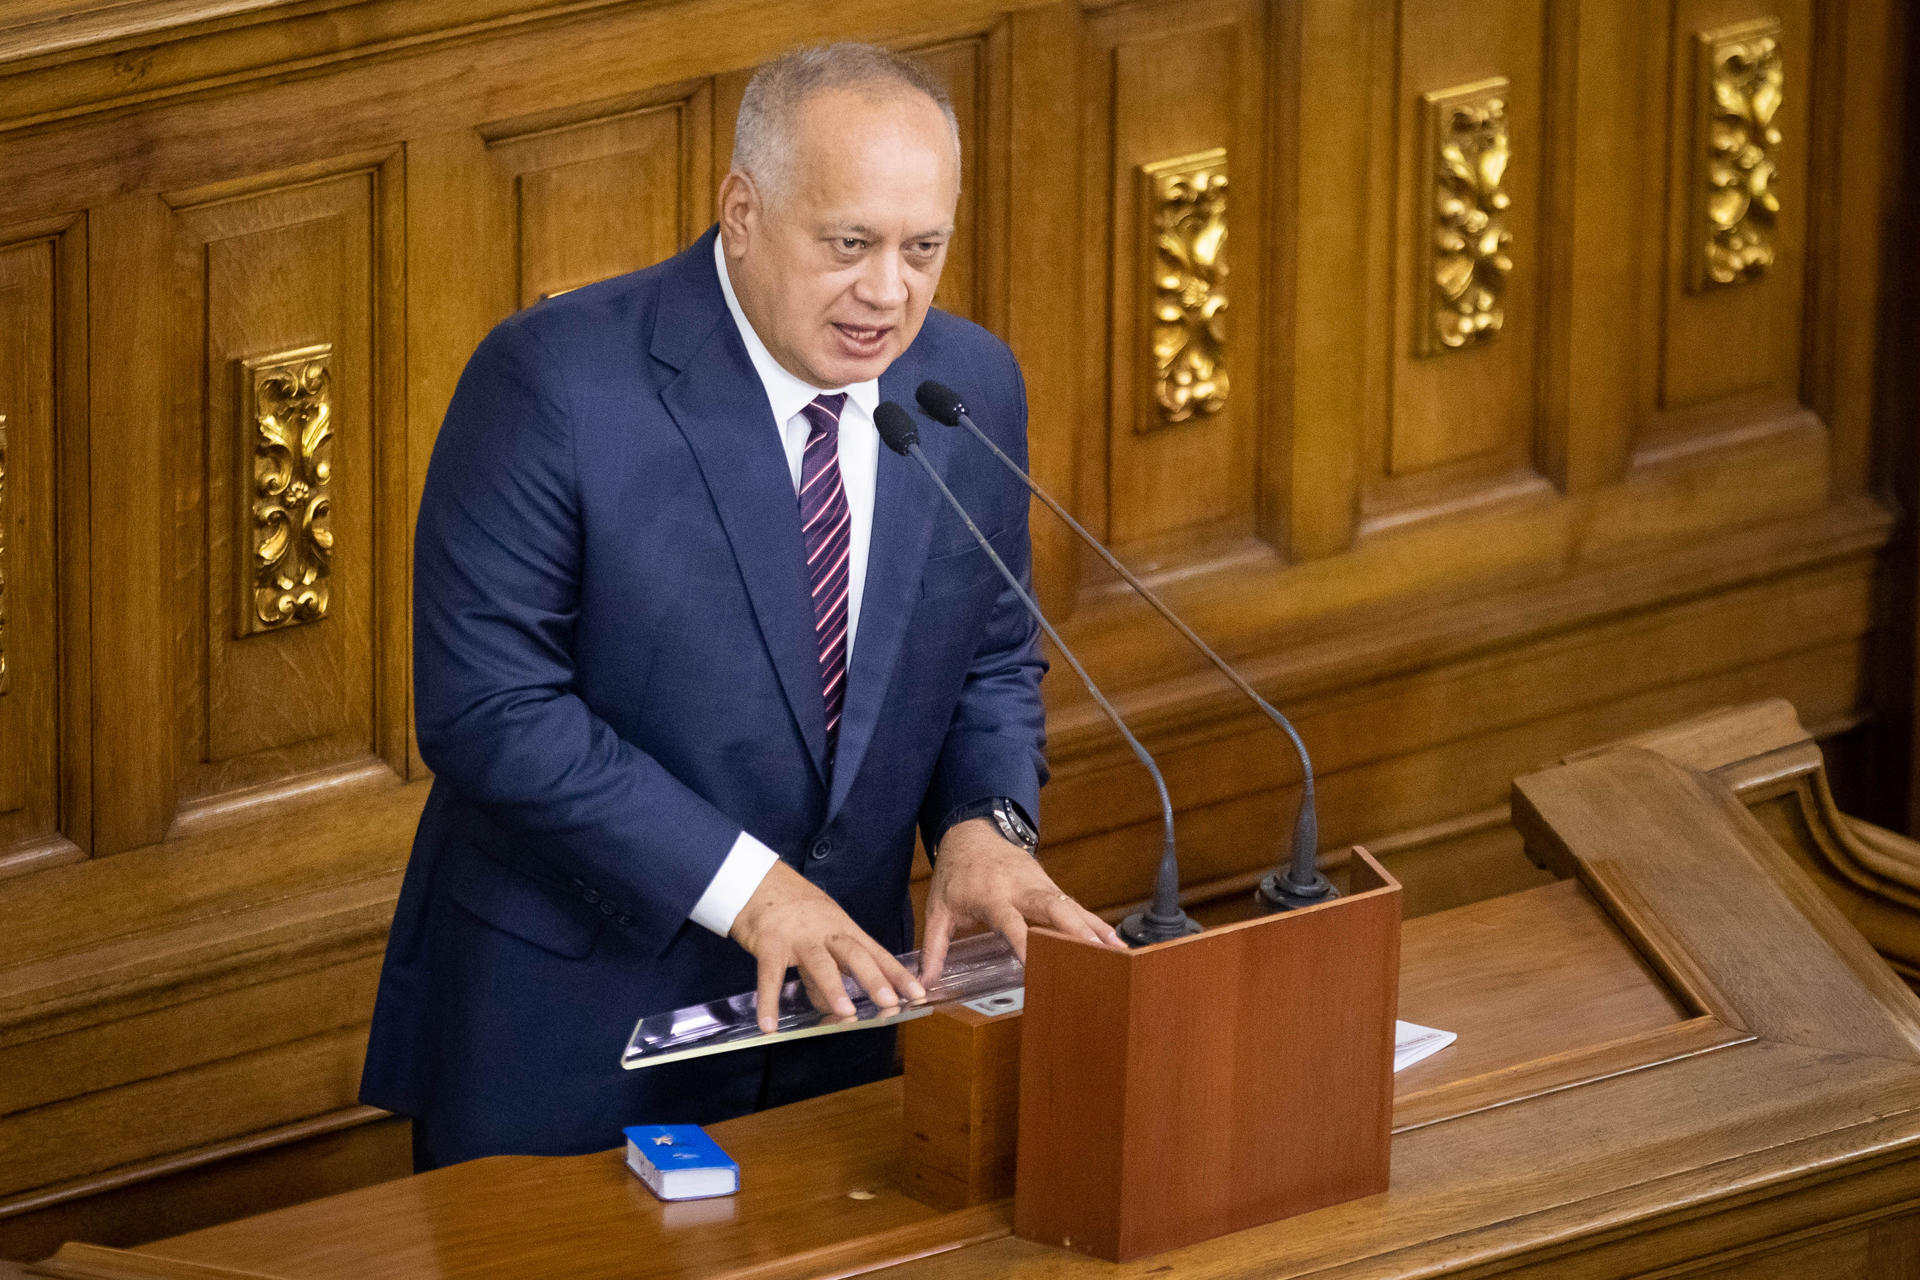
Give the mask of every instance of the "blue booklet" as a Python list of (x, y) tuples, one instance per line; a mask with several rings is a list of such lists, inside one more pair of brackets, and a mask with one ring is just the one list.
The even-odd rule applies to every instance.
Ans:
[(641, 1125), (626, 1128), (628, 1165), (659, 1199), (670, 1201), (732, 1195), (739, 1189), (739, 1166), (697, 1125)]

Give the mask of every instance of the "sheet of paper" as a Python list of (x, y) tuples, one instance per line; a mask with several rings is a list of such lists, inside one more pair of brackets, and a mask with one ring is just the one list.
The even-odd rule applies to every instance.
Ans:
[(1395, 1046), (1394, 1069), (1397, 1073), (1445, 1048), (1457, 1039), (1458, 1034), (1397, 1020), (1395, 1028)]

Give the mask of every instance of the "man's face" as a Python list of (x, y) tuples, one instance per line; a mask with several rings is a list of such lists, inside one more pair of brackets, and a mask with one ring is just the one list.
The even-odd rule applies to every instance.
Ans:
[(876, 98), (841, 90), (825, 90), (806, 98), (791, 129), (794, 147), (780, 185), (769, 191), (736, 172), (723, 183), (719, 200), (730, 278), (747, 319), (775, 359), (790, 372), (815, 387), (834, 388), (877, 378), (912, 342), (924, 320), (944, 265), (958, 198), (959, 172), (951, 132), (938, 106), (919, 94), (899, 93)]

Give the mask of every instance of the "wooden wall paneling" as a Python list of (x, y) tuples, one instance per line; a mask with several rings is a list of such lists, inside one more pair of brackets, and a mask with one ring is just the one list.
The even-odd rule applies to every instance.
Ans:
[(1299, 85), (1304, 21), (1301, 4), (1268, 7), (1266, 44), (1262, 56), (1269, 73), (1266, 78), (1267, 99), (1263, 105), (1268, 245), (1264, 265), (1265, 322), (1263, 347), (1252, 355), (1266, 372), (1263, 423), (1256, 460), (1257, 478), (1255, 529), (1257, 537), (1283, 560), (1291, 555), (1293, 543), (1291, 477), (1295, 447), (1293, 399), (1300, 377), (1293, 357), (1298, 339), (1296, 302), (1300, 265), (1299, 191), (1302, 105)]
[[(366, 1041), (364, 1027), (350, 1027), (322, 1033), (216, 1062), (196, 1071), (160, 1076), (121, 1088), (66, 1099), (7, 1117), (8, 1143), (0, 1155), (0, 1186), (11, 1192), (47, 1184), (353, 1105)], [(168, 1117), (164, 1127), (150, 1123), (155, 1116)]]
[(201, 86), (143, 104), (144, 129), (134, 132), (94, 110), (57, 131), (10, 131), (5, 139), (9, 170), (36, 174), (34, 184), (0, 187), (0, 222), (33, 216), (50, 204), (81, 207), (110, 198), (135, 174), (143, 188), (173, 189), (306, 163), (314, 157), (316, 121), (324, 126), (331, 154), (377, 149), (461, 123), (513, 120), (749, 66), (794, 44), (849, 37), (899, 43), (933, 43), (991, 27), (1003, 14), (1061, 0), (954, 0), (932, 18), (924, 12), (880, 10), (854, 0), (824, 0), (803, 6), (757, 0), (737, 9), (672, 6), (596, 6), (592, 14), (520, 14), (478, 32), (448, 17), (452, 1), (376, 0), (368, 23), (406, 20), (410, 9), (436, 10), (442, 32), (389, 46), (371, 38), (366, 52), (354, 47), (367, 28), (327, 23), (332, 42), (344, 47), (322, 81), (276, 74), (278, 45), (256, 34), (240, 63), (260, 63), (251, 71), (234, 71), (216, 94)]
[[(1105, 142), (1088, 147), (1094, 169), (1085, 196), (1102, 204), (1090, 239), (1105, 246), (1109, 267), (1085, 283), (1103, 294), (1102, 304), (1087, 308), (1107, 336), (1107, 536), (1153, 564), (1182, 553), (1183, 548), (1252, 535), (1259, 485), (1255, 462), (1261, 426), (1265, 147), (1264, 12), (1239, 0), (1207, 0), (1196, 4), (1134, 6), (1098, 15), (1090, 25), (1097, 70), (1086, 81), (1104, 87)], [(1219, 214), (1212, 199), (1193, 188), (1225, 171), (1224, 250), (1219, 262), (1210, 261)], [(1178, 350), (1169, 375), (1156, 371), (1156, 343)], [(1159, 225), (1160, 210), (1178, 204), (1180, 227)], [(1224, 330), (1224, 359), (1215, 373), (1212, 358), (1217, 330)], [(1184, 197), (1157, 188), (1154, 173), (1186, 189)], [(1186, 365), (1189, 351), (1207, 363)]]
[[(1662, 435), (1703, 429), (1684, 413), (1736, 397), (1794, 404), (1799, 393), (1810, 176), (1810, 102), (1825, 89), (1811, 82), (1813, 25), (1807, 0), (1680, 0), (1672, 10), (1665, 216), (1667, 230), (1665, 260), (1649, 256), (1660, 272), (1662, 299), (1657, 385), (1644, 445), (1653, 446)], [(1763, 18), (1778, 18), (1777, 54), (1782, 75), (1777, 112), (1770, 119), (1780, 138), (1770, 150), (1778, 175), (1771, 187), (1780, 206), (1771, 228), (1772, 264), (1754, 278), (1728, 285), (1693, 283), (1707, 236), (1703, 224), (1703, 145), (1715, 132), (1706, 122), (1700, 37)], [(1769, 218), (1755, 207), (1752, 220), (1763, 225)], [(1749, 112), (1752, 98), (1736, 95)], [(1758, 129), (1750, 120), (1745, 132), (1752, 136)]]
[(0, 1219), (0, 1258), (39, 1259), (50, 1255), (66, 1241), (83, 1240), (125, 1247), (405, 1176), (411, 1172), (410, 1125), (363, 1107), (352, 1113), (284, 1127), (148, 1166), (128, 1166), (83, 1183), (72, 1197), (55, 1199), (27, 1213)]
[[(986, 132), (996, 153), (983, 159), (992, 166), (1000, 193), (989, 195), (989, 212), (980, 230), (1001, 245), (997, 306), (986, 311), (1020, 359), (1027, 386), (1029, 464), (1034, 477), (1083, 522), (1087, 515), (1076, 454), (1078, 439), (1090, 431), (1079, 352), (1086, 329), (1082, 312), (1084, 235), (1072, 216), (1049, 216), (1049, 211), (1082, 208), (1082, 167), (1078, 132), (1086, 24), (1076, 3), (1012, 14), (1007, 23), (1005, 71), (989, 83), (1005, 80), (1005, 90), (989, 100)], [(1063, 524), (1036, 506), (1031, 522), (1037, 598), (1052, 618), (1063, 622), (1073, 609), (1083, 549)]]
[(1393, 334), (1385, 418), (1369, 421), (1364, 506), (1371, 529), (1475, 501), (1544, 489), (1536, 467), (1537, 362), (1541, 336), (1535, 297), (1541, 257), (1544, 131), (1541, 126), (1546, 45), (1542, 5), (1533, 0), (1481, 6), (1468, 24), (1454, 5), (1408, 0), (1400, 8), (1391, 314), (1374, 320)]
[(1542, 113), (1541, 158), (1546, 168), (1540, 223), (1541, 424), (1539, 461), (1547, 477), (1571, 496), (1619, 481), (1626, 471), (1637, 419), (1638, 362), (1648, 350), (1637, 288), (1650, 225), (1642, 214), (1650, 206), (1643, 184), (1648, 137), (1655, 136), (1659, 64), (1650, 60), (1642, 34), (1654, 20), (1642, 5), (1617, 3), (1546, 7), (1548, 62)]
[(1808, 302), (1801, 399), (1826, 423), (1832, 435), (1834, 490), (1843, 496), (1866, 492), (1870, 480), (1877, 369), (1887, 360), (1877, 336), (1881, 323), (1881, 275), (1886, 268), (1887, 224), (1896, 186), (1886, 176), (1897, 167), (1904, 49), (1901, 6), (1884, 0), (1856, 0), (1843, 6), (1824, 5), (1814, 8), (1807, 252)]
[(681, 249), (712, 222), (713, 193), (705, 181), (711, 167), (712, 110), (705, 81), (676, 84), (604, 107), (570, 108), (559, 116), (484, 126), (496, 189), (505, 201), (507, 242), (501, 246), (501, 264), (513, 273), (510, 309), (658, 262)]
[[(955, 234), (935, 297), (935, 304), (945, 310), (984, 323), (988, 307), (1001, 295), (989, 259), (1000, 247), (997, 233), (990, 243), (981, 235), (988, 196), (1004, 197), (1004, 186), (996, 180), (996, 157), (990, 154), (987, 129), (988, 102), (995, 87), (989, 68), (988, 36), (982, 35), (907, 50), (944, 83), (954, 103), (963, 156), (963, 181), (955, 218)], [(1004, 50), (995, 61), (1004, 67)]]
[(84, 490), (73, 475), (84, 441), (83, 418), (76, 414), (69, 365), (84, 352), (65, 350), (72, 331), (67, 317), (84, 279), (84, 259), (63, 243), (78, 234), (77, 223), (0, 239), (0, 876), (84, 856), (84, 796), (72, 793), (73, 780), (85, 769), (84, 741), (68, 741), (76, 720), (69, 681), (85, 689), (84, 631), (74, 637), (75, 589), (83, 590), (85, 529), (67, 508), (77, 494), (84, 511)]
[[(366, 764), (377, 757), (376, 570), (384, 558), (376, 534), (396, 531), (376, 514), (405, 471), (380, 467), (384, 434), (401, 426), (375, 335), (402, 333), (382, 258), (383, 229), (397, 212), (398, 174), (381, 175), (388, 157), (365, 158), (173, 195), (175, 346), (171, 370), (178, 512), (170, 589), (176, 622), (175, 697), (182, 805), (187, 808), (325, 768)], [(294, 390), (275, 400), (271, 378)]]
[[(1847, 724), (1861, 707), (1860, 650), (1872, 621), (1870, 573), (1860, 560), (1844, 576), (1810, 573), (1520, 646), (1291, 700), (1292, 717), (1314, 751), (1323, 848), (1339, 848), (1499, 804), (1512, 776), (1559, 754), (1556, 745), (1609, 741), (1684, 715), (1776, 694), (1791, 698), (1812, 724)], [(1297, 767), (1271, 727), (1236, 708), (1217, 707), (1170, 728), (1149, 715), (1136, 720), (1150, 737), (1180, 814), (1183, 880), (1189, 887), (1262, 869), (1277, 859), (1297, 798)], [(1104, 742), (1056, 762), (1057, 778), (1043, 798), (1044, 860), (1062, 887), (1107, 906), (1145, 897), (1158, 851), (1157, 809), (1136, 765)]]
[[(406, 146), (405, 253), (405, 426), (406, 470), (404, 534), (407, 553), (398, 578), (404, 607), (397, 611), (406, 630), (404, 655), (411, 655), (411, 550), (413, 515), (417, 512), (436, 436), (466, 360), (510, 303), (498, 299), (513, 283), (495, 267), (501, 261), (504, 230), (489, 192), (490, 162), (484, 138), (468, 127), (411, 139)], [(411, 667), (407, 667), (407, 778), (422, 779), (430, 774), (419, 754), (411, 701)], [(476, 269), (474, 246), (487, 246), (487, 269)]]
[(1376, 397), (1372, 375), (1383, 339), (1373, 319), (1384, 314), (1390, 208), (1391, 146), (1396, 25), (1393, 7), (1359, 0), (1317, 0), (1297, 6), (1297, 62), (1277, 80), (1293, 89), (1293, 203), (1283, 214), (1292, 234), (1293, 346), (1289, 457), (1276, 468), (1286, 477), (1287, 553), (1295, 560), (1323, 559), (1348, 549), (1358, 529), (1362, 435), (1359, 429)]
[(176, 810), (176, 751), (173, 712), (172, 555), (175, 454), (170, 444), (167, 361), (160, 335), (167, 333), (171, 294), (168, 210), (156, 195), (124, 195), (91, 211), (88, 224), (91, 586), (94, 855), (120, 852), (160, 840)]

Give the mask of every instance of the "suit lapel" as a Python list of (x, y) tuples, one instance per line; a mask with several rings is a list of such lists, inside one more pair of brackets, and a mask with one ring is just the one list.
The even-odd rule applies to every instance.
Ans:
[[(727, 319), (726, 305), (712, 274), (710, 237), (703, 237), (687, 255), (689, 269), (663, 299), (655, 355), (670, 359), (682, 372), (664, 390), (662, 399), (693, 452), (727, 536), (750, 599), (755, 619), (817, 774), (825, 780), (825, 724), (820, 675), (798, 508), (784, 451), (761, 385), (732, 323), (715, 323), (697, 348), (689, 351), (687, 317), (718, 310), (721, 321)], [(704, 292), (697, 273), (705, 265)]]
[[(894, 453), (882, 445), (879, 455), (871, 537), (859, 623), (849, 666), (847, 690), (826, 818), (831, 821), (845, 800), (873, 736), (916, 601), (936, 510), (945, 503), (915, 460)], [(911, 405), (918, 363), (905, 356), (880, 378), (880, 399)], [(934, 425), (922, 434), (922, 446), (930, 461), (944, 474), (949, 441), (946, 429)]]

